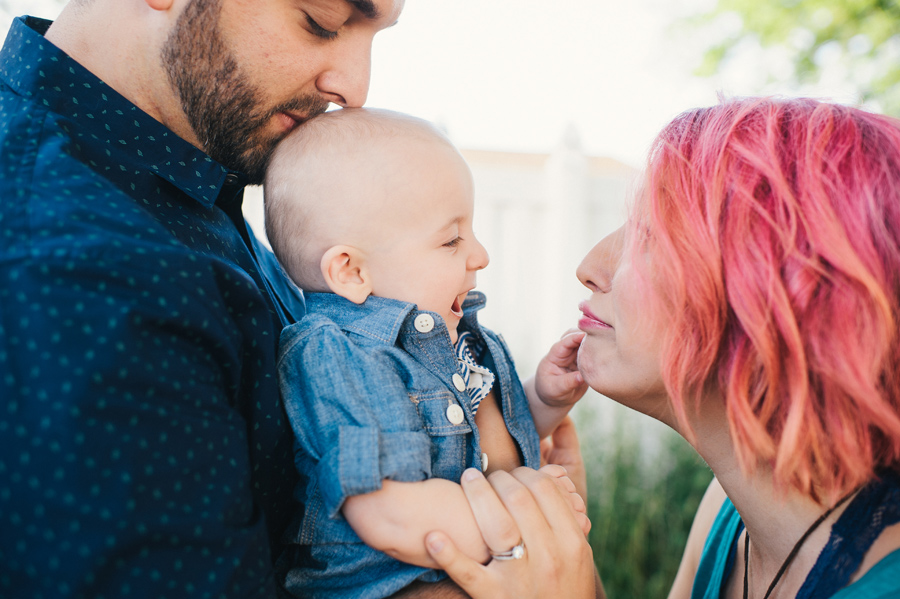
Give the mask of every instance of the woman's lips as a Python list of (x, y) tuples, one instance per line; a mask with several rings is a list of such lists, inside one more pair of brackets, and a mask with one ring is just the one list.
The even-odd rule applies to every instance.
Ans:
[(592, 313), (588, 306), (588, 301), (583, 301), (579, 303), (579, 310), (583, 313), (583, 317), (578, 322), (578, 327), (583, 331), (603, 329), (607, 330), (612, 329), (611, 325), (600, 319)]

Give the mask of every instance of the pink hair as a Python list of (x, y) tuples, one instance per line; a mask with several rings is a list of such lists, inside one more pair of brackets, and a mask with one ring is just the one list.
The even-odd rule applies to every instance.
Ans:
[(900, 121), (848, 107), (803, 99), (742, 99), (684, 113), (667, 126), (657, 138), (649, 160), (647, 188), (635, 207), (632, 256), (649, 251), (652, 261), (635, 260), (635, 268), (661, 292), (650, 295), (648, 310), (672, 323), (664, 341), (663, 376), (679, 419), (686, 424), (689, 405), (701, 410), (700, 400), (711, 385), (722, 392), (739, 461), (746, 471), (768, 463), (780, 488), (792, 487), (818, 500), (831, 500), (876, 476), (878, 468), (896, 468), (900, 459), (900, 172)]

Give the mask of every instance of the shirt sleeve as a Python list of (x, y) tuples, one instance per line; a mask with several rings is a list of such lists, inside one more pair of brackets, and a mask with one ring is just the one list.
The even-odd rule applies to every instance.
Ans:
[(290, 327), (282, 334), (282, 353), (279, 358), (278, 371), (283, 400), (299, 447), (315, 466), (311, 476), (320, 489), (329, 517), (335, 517), (347, 497), (379, 490), (384, 479), (409, 482), (431, 478), (431, 443), (402, 379), (385, 349), (360, 347), (334, 325), (319, 317), (309, 316), (294, 327)]

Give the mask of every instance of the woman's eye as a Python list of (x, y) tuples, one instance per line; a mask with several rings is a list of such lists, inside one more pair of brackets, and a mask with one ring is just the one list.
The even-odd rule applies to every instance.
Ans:
[(306, 14), (306, 19), (310, 28), (312, 33), (318, 37), (329, 40), (337, 37), (338, 33), (337, 31), (332, 31), (325, 28), (320, 25), (310, 16)]

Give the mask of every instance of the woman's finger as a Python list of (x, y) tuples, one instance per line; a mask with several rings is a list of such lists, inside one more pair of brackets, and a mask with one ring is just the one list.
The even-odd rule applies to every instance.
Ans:
[(500, 596), (496, 591), (496, 579), (492, 577), (484, 566), (474, 561), (458, 550), (446, 534), (436, 531), (428, 534), (425, 539), (426, 548), (429, 554), (439, 566), (443, 570), (464, 590), (472, 597), (489, 597)]
[(543, 472), (548, 475), (555, 478), (559, 478), (567, 476), (567, 471), (563, 466), (556, 464), (549, 464), (540, 468), (539, 471)]
[(582, 532), (585, 537), (587, 537), (592, 527), (592, 523), (586, 514), (578, 512), (575, 515), (576, 521)]
[[(569, 498), (556, 484), (552, 478), (540, 472), (526, 468), (517, 468), (510, 475), (523, 485), (534, 506), (528, 508), (529, 512), (537, 511), (543, 516), (552, 531), (552, 535), (569, 534), (575, 530), (581, 531), (581, 527), (576, 520)], [(519, 516), (512, 506), (506, 505), (514, 517), (518, 522)]]
[(560, 489), (567, 493), (576, 493), (576, 487), (573, 481), (568, 476), (564, 467), (556, 464), (549, 464), (540, 468), (539, 471), (551, 477), (551, 478)]
[(574, 483), (579, 494), (586, 500), (587, 496), (586, 487), (586, 475), (576, 429), (571, 416), (567, 416), (556, 429), (549, 440), (545, 439), (541, 444), (541, 454), (542, 462), (559, 464), (565, 467), (569, 477)]
[[(484, 567), (460, 553), (445, 534), (433, 531), (426, 538), (426, 546), (431, 557), (462, 588), (474, 599), (544, 599), (548, 597), (564, 597), (568, 599), (591, 599), (595, 596), (593, 559), (591, 551), (567, 501), (549, 475), (522, 467), (511, 474), (501, 471), (493, 473), (487, 481), (477, 472), (463, 475), (463, 486), (478, 521), (489, 547), (507, 551), (521, 539), (525, 545), (525, 553), (517, 559), (503, 560), (494, 559)], [(498, 520), (510, 520), (514, 526), (503, 525), (498, 528), (493, 523)], [(550, 524), (567, 518), (568, 525)], [(519, 537), (502, 537), (511, 531)]]
[(496, 480), (506, 478), (512, 480), (511, 476), (502, 470), (491, 474), (491, 483), (486, 480), (481, 472), (475, 469), (468, 469), (463, 474), (461, 482), (462, 487), (475, 517), (476, 522), (491, 553), (498, 553), (508, 551), (521, 541), (521, 534), (515, 521), (495, 491), (493, 486)]

